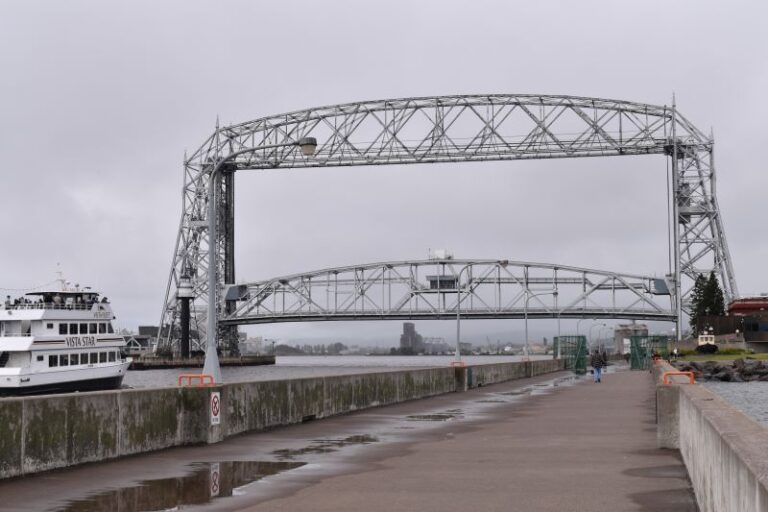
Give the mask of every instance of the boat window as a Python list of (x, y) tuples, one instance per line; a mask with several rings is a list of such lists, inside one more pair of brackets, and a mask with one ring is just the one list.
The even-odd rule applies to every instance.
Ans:
[(44, 356), (40, 355), (37, 356), (37, 361), (42, 361), (44, 360)]
[(79, 365), (79, 354), (71, 354), (70, 357), (70, 365), (75, 366), (75, 365)]
[(108, 362), (107, 361), (107, 359), (106, 352), (100, 352), (99, 355), (99, 362), (102, 363)]
[(111, 351), (107, 354), (109, 354), (109, 362), (115, 362), (116, 360), (116, 353), (113, 351)]
[(78, 334), (78, 324), (74, 323), (73, 324), (69, 324), (69, 334)]
[(68, 366), (69, 362), (68, 355), (66, 354), (59, 356), (59, 362), (60, 366)]
[(90, 353), (90, 364), (94, 364), (98, 363), (98, 353)]
[(103, 334), (106, 333), (106, 324), (104, 323), (99, 323), (98, 326), (98, 330), (99, 334)]
[(54, 328), (54, 324), (52, 323), (47, 323), (46, 326), (47, 329), (52, 329)]
[(57, 367), (58, 365), (58, 356), (56, 355), (49, 355), (48, 363), (49, 367)]
[(90, 323), (89, 326), (89, 334), (97, 334), (97, 324), (95, 323)]
[(114, 330), (111, 323), (112, 322), (108, 323), (108, 333), (114, 333)]
[(64, 335), (68, 334), (68, 324), (64, 323), (60, 323), (59, 326), (59, 334)]
[(88, 324), (86, 323), (81, 323), (79, 324), (80, 328), (80, 334), (88, 334)]

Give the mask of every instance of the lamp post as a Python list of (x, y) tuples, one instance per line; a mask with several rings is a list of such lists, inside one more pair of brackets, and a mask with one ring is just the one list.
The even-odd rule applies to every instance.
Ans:
[[(456, 346), (454, 365), (461, 365), (460, 342), (460, 323), (461, 301), (461, 276), (466, 270), (472, 267), (472, 263), (469, 263), (460, 269), (457, 275), (456, 288), (457, 294), (456, 317)], [(501, 260), (497, 263), (505, 268), (509, 264), (508, 260)]]
[(457, 294), (456, 317), (456, 343), (454, 365), (461, 365), (460, 342), (460, 317), (461, 295), (461, 275), (473, 265), (470, 263), (461, 268), (457, 275), (456, 288)]
[[(608, 340), (607, 334), (604, 338), (601, 331), (606, 330), (610, 332), (610, 330), (613, 327), (607, 324), (603, 324), (603, 328), (602, 326), (598, 331), (598, 343), (600, 343), (600, 340), (604, 340), (606, 343)], [(605, 350), (605, 345), (603, 345), (601, 349)]]
[(526, 287), (526, 295), (524, 312), (525, 334), (525, 354), (527, 359), (529, 355), (529, 344), (528, 321), (528, 304), (531, 297), (535, 297), (553, 294), (557, 292), (554, 290), (548, 290), (544, 292), (539, 293), (531, 294), (529, 289)]
[(210, 173), (208, 193), (208, 241), (209, 245), (208, 276), (208, 302), (207, 341), (206, 354), (203, 373), (211, 375), (215, 383), (220, 383), (222, 379), (217, 350), (217, 311), (216, 296), (217, 252), (216, 248), (217, 232), (215, 202), (216, 180), (226, 164), (241, 155), (269, 149), (293, 146), (299, 146), (304, 156), (313, 156), (317, 147), (317, 140), (313, 137), (305, 137), (300, 140), (277, 144), (266, 145), (233, 152), (217, 162)]
[(594, 341), (594, 339), (592, 335), (592, 329), (597, 326), (606, 326), (606, 324), (604, 323), (596, 323), (592, 325), (591, 325), (589, 329), (589, 336), (590, 340)]
[(594, 319), (588, 318), (583, 318), (579, 320), (578, 319), (577, 324), (576, 334), (578, 337), (579, 333), (579, 330), (580, 324), (582, 321), (589, 320), (594, 321)]

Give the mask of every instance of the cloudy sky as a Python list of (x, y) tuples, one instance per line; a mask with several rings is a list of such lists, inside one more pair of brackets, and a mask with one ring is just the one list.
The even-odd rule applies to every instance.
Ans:
[[(674, 91), (680, 111), (703, 131), (715, 130), (719, 199), (741, 294), (768, 292), (767, 175), (760, 155), (768, 140), (761, 120), (768, 118), (768, 34), (764, 29), (768, 6), (765, 2), (652, 1), (634, 2), (387, 1), (141, 1), (3, 0), (0, 4), (0, 217), (0, 288), (28, 288), (54, 279), (58, 262), (69, 280), (96, 287), (113, 299), (122, 327), (158, 322), (179, 219), (183, 154), (196, 149), (213, 130), (217, 116), (226, 124), (308, 107), (370, 99), (470, 93), (547, 93), (603, 97), (669, 105)], [(547, 161), (239, 173), (237, 191), (237, 277), (252, 280), (331, 266), (426, 257), (428, 248), (447, 247), (458, 257), (530, 260), (659, 275), (667, 271), (664, 161), (662, 157)], [(394, 324), (306, 324), (260, 328), (253, 332), (282, 337), (397, 335), (401, 326)], [(467, 328), (472, 336), (519, 330), (519, 323), (479, 322)], [(425, 335), (448, 335), (454, 327), (448, 323), (424, 323)]]

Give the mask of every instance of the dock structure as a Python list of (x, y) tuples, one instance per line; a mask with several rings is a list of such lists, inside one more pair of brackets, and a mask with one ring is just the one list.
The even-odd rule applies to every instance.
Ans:
[[(148, 370), (163, 369), (186, 368), (203, 368), (204, 357), (193, 358), (189, 358), (176, 358), (172, 359), (154, 358), (140, 358), (134, 359), (131, 363), (130, 370)], [(245, 356), (225, 358), (220, 359), (220, 365), (224, 367), (274, 365), (276, 360), (275, 355), (254, 355), (252, 356)]]

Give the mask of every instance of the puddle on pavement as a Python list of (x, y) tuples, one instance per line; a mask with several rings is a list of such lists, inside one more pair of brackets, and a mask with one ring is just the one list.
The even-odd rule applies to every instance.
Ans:
[(309, 454), (320, 454), (334, 452), (342, 447), (350, 445), (357, 445), (374, 443), (380, 441), (377, 437), (365, 434), (361, 435), (357, 435), (349, 436), (343, 439), (320, 439), (312, 441), (312, 445), (297, 449), (282, 449), (273, 451), (272, 454), (281, 460), (293, 459), (299, 456)]
[(191, 465), (194, 471), (186, 476), (142, 481), (133, 486), (106, 491), (81, 500), (71, 501), (58, 510), (62, 512), (109, 512), (118, 510), (122, 512), (159, 511), (179, 508), (185, 505), (207, 504), (214, 499), (236, 495), (239, 487), (266, 477), (303, 466), (305, 462), (241, 461), (228, 461), (216, 463), (199, 463)]
[(498, 394), (506, 396), (517, 396), (526, 395), (530, 393), (530, 390), (514, 390), (516, 391), (503, 392)]
[(455, 419), (459, 419), (463, 418), (463, 412), (459, 409), (454, 409), (442, 413), (438, 413), (418, 415), (412, 415), (406, 416), (406, 420), (411, 421), (433, 421), (438, 422), (447, 421)]

